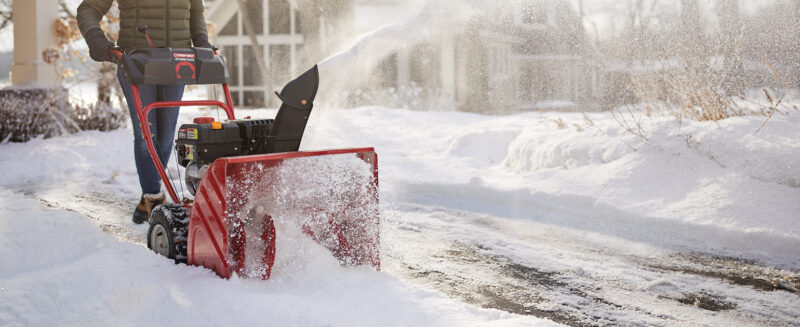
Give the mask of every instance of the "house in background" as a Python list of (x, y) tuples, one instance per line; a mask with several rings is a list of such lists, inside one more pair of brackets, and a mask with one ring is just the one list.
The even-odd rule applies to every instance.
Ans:
[[(599, 97), (597, 82), (599, 54), (587, 38), (580, 17), (565, 0), (511, 0), (471, 20), (463, 29), (421, 44), (412, 44), (384, 58), (373, 74), (359, 80), (361, 87), (349, 105), (386, 104), (386, 96), (375, 96), (376, 93), (407, 93), (409, 97), (400, 97), (401, 101), (421, 101), (464, 111), (500, 113), (539, 109), (572, 109), (586, 106)], [(353, 35), (371, 20), (388, 12), (399, 15), (408, 14), (408, 4), (400, 0), (343, 0), (334, 2), (322, 0), (246, 0), (247, 6), (270, 75), (263, 79), (253, 56), (252, 43), (244, 27), (236, 0), (207, 0), (208, 11), (207, 18), (216, 24), (218, 29), (214, 43), (222, 49), (231, 71), (231, 90), (236, 103), (252, 107), (275, 106), (272, 91), (331, 52), (340, 35)]]
[(596, 46), (590, 42), (583, 25), (582, 19), (568, 2), (560, 0), (540, 0), (536, 1), (524, 1), (524, 10), (512, 13), (511, 32), (524, 40), (520, 43), (514, 44), (511, 56), (518, 86), (516, 93), (516, 107), (523, 110), (538, 109), (590, 109), (602, 95), (600, 72), (602, 64), (602, 56)]
[(269, 76), (263, 77), (256, 59), (250, 36), (247, 33), (237, 0), (206, 0), (206, 19), (218, 27), (212, 43), (219, 48), (226, 59), (231, 78), (229, 86), (235, 105), (250, 107), (268, 107), (277, 105), (273, 91), (281, 86), (322, 59), (318, 54), (327, 53), (326, 48), (336, 40), (334, 32), (348, 27), (339, 24), (349, 22), (353, 11), (351, 2), (347, 0), (328, 1), (322, 0), (307, 0), (300, 2), (293, 0), (245, 0), (246, 11), (255, 33)]
[[(492, 12), (487, 12), (471, 20), (462, 31), (443, 36), (433, 41), (405, 48), (387, 57), (373, 75), (373, 80), (367, 83), (372, 89), (383, 88), (421, 98), (438, 98), (432, 103), (464, 111), (491, 113), (505, 113), (541, 109), (561, 110), (584, 109), (595, 104), (597, 98), (601, 97), (598, 77), (601, 57), (598, 50), (589, 42), (583, 27), (581, 18), (566, 1), (535, 0), (514, 3), (509, 2)], [(384, 1), (388, 11), (396, 4)], [(382, 97), (368, 96), (363, 99), (378, 99)]]

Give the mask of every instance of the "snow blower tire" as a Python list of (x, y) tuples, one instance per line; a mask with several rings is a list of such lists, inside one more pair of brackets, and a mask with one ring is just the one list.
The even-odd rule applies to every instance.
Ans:
[(161, 255), (174, 260), (177, 263), (187, 263), (187, 240), (189, 217), (186, 209), (179, 205), (175, 204), (162, 204), (153, 209), (150, 220), (150, 225), (147, 235), (147, 242), (148, 248)]

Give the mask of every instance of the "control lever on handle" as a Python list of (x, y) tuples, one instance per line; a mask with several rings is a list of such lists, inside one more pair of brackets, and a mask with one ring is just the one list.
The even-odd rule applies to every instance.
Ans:
[(155, 47), (147, 31), (148, 27), (149, 26), (145, 24), (141, 24), (137, 29), (140, 33), (144, 34), (145, 37), (150, 47), (151, 48), (155, 48)]

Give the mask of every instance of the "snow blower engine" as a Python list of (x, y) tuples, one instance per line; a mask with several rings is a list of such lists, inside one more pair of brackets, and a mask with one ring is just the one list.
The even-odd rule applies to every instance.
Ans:
[[(154, 48), (124, 52), (119, 49), (111, 50), (131, 86), (136, 110), (145, 143), (172, 203), (155, 207), (151, 213), (147, 238), (148, 248), (175, 261), (212, 269), (224, 279), (234, 274), (245, 277), (269, 278), (277, 257), (289, 260), (305, 250), (292, 248), (298, 237), (304, 237), (327, 249), (345, 266), (370, 265), (380, 270), (377, 155), (372, 148), (358, 148), (311, 151), (298, 151), (318, 88), (319, 72), (315, 66), (287, 84), (277, 95), (282, 103), (274, 119), (236, 119), (228, 83), (229, 77), (223, 57), (211, 49), (189, 48)], [(180, 127), (176, 143), (177, 161), (185, 168), (185, 180), (192, 198), (179, 196), (155, 149), (148, 120), (150, 111), (179, 106), (210, 106), (224, 109), (228, 120), (218, 122), (209, 117), (199, 117)], [(215, 100), (155, 102), (142, 106), (139, 84), (173, 85), (178, 84), (222, 84), (225, 102)], [(282, 254), (276, 254), (276, 242), (281, 241), (281, 235), (287, 236), (287, 245), (281, 247)], [(146, 36), (146, 26), (140, 29)]]
[(176, 149), (179, 164), (186, 168), (186, 174), (185, 181), (191, 194), (195, 195), (201, 180), (212, 163), (218, 158), (283, 152), (298, 151), (308, 112), (292, 117), (286, 117), (278, 123), (293, 125), (294, 134), (280, 138), (276, 131), (288, 128), (282, 125), (275, 125), (275, 119), (241, 119), (218, 122), (210, 117), (196, 117), (193, 124), (184, 124), (179, 128)]

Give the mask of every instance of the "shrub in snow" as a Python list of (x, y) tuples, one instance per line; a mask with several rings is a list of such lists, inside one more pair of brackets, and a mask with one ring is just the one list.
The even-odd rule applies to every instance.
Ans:
[(115, 129), (124, 125), (127, 116), (124, 111), (107, 103), (99, 103), (92, 105), (82, 105), (74, 106), (69, 103), (67, 90), (60, 88), (43, 88), (32, 86), (30, 87), (10, 87), (0, 91), (0, 139), (4, 142), (25, 142), (33, 138), (41, 136), (46, 138), (86, 130), (99, 130), (106, 131)]
[(80, 130), (91, 130), (108, 131), (117, 129), (124, 126), (127, 120), (128, 114), (126, 110), (115, 106), (111, 103), (105, 102), (96, 102), (98, 103), (87, 105), (74, 105), (74, 121), (77, 123)]

